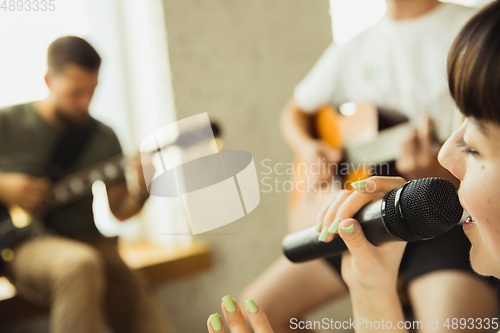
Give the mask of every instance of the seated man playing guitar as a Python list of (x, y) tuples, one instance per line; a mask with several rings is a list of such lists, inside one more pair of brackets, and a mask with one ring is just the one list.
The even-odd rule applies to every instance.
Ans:
[[(31, 212), (39, 219), (42, 231), (33, 234), (11, 248), (2, 249), (3, 269), (1, 273), (6, 275), (15, 286), (19, 295), (39, 305), (51, 307), (51, 333), (149, 332), (168, 332), (165, 320), (145, 283), (121, 259), (117, 250), (117, 239), (103, 237), (96, 227), (93, 219), (91, 191), (84, 187), (91, 187), (92, 181), (84, 181), (80, 178), (73, 178), (53, 193), (55, 182), (122, 153), (114, 130), (89, 116), (89, 106), (97, 85), (101, 58), (89, 43), (78, 37), (68, 36), (56, 39), (48, 48), (48, 70), (45, 80), (50, 92), (47, 98), (40, 101), (13, 106), (0, 110), (0, 203), (8, 212), (12, 208)], [(102, 171), (105, 176), (100, 177), (97, 168), (87, 179), (103, 179), (106, 184), (111, 211), (120, 220), (124, 220), (139, 212), (148, 196), (143, 177), (138, 177), (137, 194), (129, 192), (119, 166), (107, 163)], [(142, 175), (141, 163), (135, 159), (132, 164), (138, 175)], [(0, 226), (7, 226), (9, 217), (4, 214), (0, 219)], [(65, 202), (49, 209), (49, 201), (54, 201)], [(12, 238), (1, 241), (15, 242)]]
[[(404, 138), (392, 138), (387, 142), (374, 144), (372, 151), (385, 155), (392, 144), (399, 148), (394, 165), (396, 172), (408, 179), (436, 176), (450, 179), (458, 184), (451, 174), (439, 165), (437, 159), (439, 144), (433, 138), (430, 119), (436, 120), (435, 127), (443, 128), (445, 122), (451, 120), (456, 109), (447, 88), (445, 61), (448, 50), (456, 34), (474, 13), (473, 9), (432, 0), (387, 0), (388, 14), (379, 22), (343, 45), (331, 45), (302, 82), (295, 89), (294, 97), (282, 113), (282, 129), (287, 142), (300, 159), (310, 165), (319, 161), (321, 170), (324, 163), (328, 168), (352, 157), (344, 155), (335, 137), (341, 136), (345, 143), (358, 140), (377, 128), (377, 114), (366, 110), (366, 101), (384, 109), (397, 110), (406, 115), (411, 123), (424, 123), (419, 130), (411, 130)], [(481, 318), (495, 315), (497, 307), (496, 284), (473, 273), (468, 258), (470, 245), (461, 228), (454, 228), (449, 232), (431, 240), (407, 244), (399, 273), (402, 289), (406, 290), (415, 320), (458, 318)], [(345, 295), (348, 291), (340, 276), (341, 256), (294, 265), (283, 256), (246, 288), (240, 299), (254, 299), (265, 311), (276, 333), (293, 332), (291, 318), (302, 320), (305, 315), (319, 305)], [(321, 241), (327, 239), (330, 233), (317, 218), (323, 205), (331, 202), (333, 196), (319, 191), (315, 193), (304, 193), (298, 200), (296, 193), (292, 193), (289, 212), (289, 228), (293, 231), (318, 223)], [(357, 112), (344, 120), (349, 126), (339, 123), (324, 131), (325, 123), (343, 117), (322, 108), (326, 105), (339, 106), (347, 102), (355, 102), (360, 106)], [(317, 181), (332, 180), (332, 172), (315, 175)], [(304, 214), (298, 212), (304, 208), (308, 211)], [(426, 326), (421, 332), (430, 332)], [(376, 124), (370, 128), (370, 120)]]

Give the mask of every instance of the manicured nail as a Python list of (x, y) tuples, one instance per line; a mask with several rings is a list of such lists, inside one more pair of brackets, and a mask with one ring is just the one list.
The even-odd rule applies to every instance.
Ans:
[(213, 313), (215, 314), (210, 315), (210, 322), (212, 326), (212, 328), (216, 331), (218, 331), (222, 329), (222, 325), (219, 314), (217, 313)]
[(334, 233), (337, 232), (339, 224), (340, 224), (341, 220), (338, 218), (336, 218), (333, 222), (328, 229), (329, 234), (330, 233)]
[(355, 231), (355, 226), (353, 223), (351, 226), (347, 227), (342, 227), (342, 232), (346, 234), (350, 234)]
[(252, 299), (248, 299), (245, 303), (247, 308), (250, 313), (254, 313), (258, 311), (258, 308), (256, 304)]
[(324, 222), (321, 221), (317, 222), (316, 227), (316, 231), (319, 231), (317, 232), (321, 231), (323, 224), (323, 223)]
[(361, 181), (354, 182), (351, 184), (354, 189), (361, 189), (366, 187), (367, 183), (367, 182), (363, 180)]
[(328, 236), (329, 235), (328, 228), (324, 228), (318, 238), (319, 241), (323, 241), (324, 242)]
[(226, 296), (222, 298), (222, 300), (223, 303), (226, 310), (226, 311), (230, 312), (234, 312), (236, 309), (236, 307), (232, 297), (229, 295)]

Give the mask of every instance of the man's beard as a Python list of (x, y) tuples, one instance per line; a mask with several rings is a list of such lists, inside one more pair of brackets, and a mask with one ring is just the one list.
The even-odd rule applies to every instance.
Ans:
[(92, 118), (88, 116), (84, 118), (78, 119), (73, 118), (67, 115), (67, 113), (63, 111), (60, 107), (56, 107), (55, 112), (55, 114), (59, 121), (65, 125), (63, 126), (67, 129), (82, 129), (87, 127), (90, 123)]

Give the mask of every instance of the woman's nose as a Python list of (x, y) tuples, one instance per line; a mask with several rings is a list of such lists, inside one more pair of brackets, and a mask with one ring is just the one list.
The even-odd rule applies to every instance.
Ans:
[(438, 156), (438, 160), (440, 164), (454, 175), (458, 179), (462, 181), (465, 173), (465, 157), (460, 151), (460, 147), (455, 143), (462, 138), (465, 132), (467, 125), (467, 120), (465, 120), (463, 124), (452, 134), (444, 144), (441, 149)]

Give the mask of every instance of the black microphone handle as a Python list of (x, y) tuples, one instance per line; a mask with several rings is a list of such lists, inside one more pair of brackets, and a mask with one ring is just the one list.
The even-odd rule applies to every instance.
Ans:
[[(284, 253), (289, 260), (296, 263), (303, 262), (320, 258), (339, 255), (348, 249), (345, 244), (337, 233), (331, 242), (327, 243), (318, 240), (319, 233), (316, 229), (316, 225), (311, 227), (295, 232), (286, 236), (283, 240), (282, 245)], [(365, 235), (370, 242), (375, 245), (393, 241), (401, 241), (401, 239), (391, 234), (387, 229), (384, 221), (385, 203), (386, 197), (378, 200), (364, 206), (354, 217), (360, 224)]]

